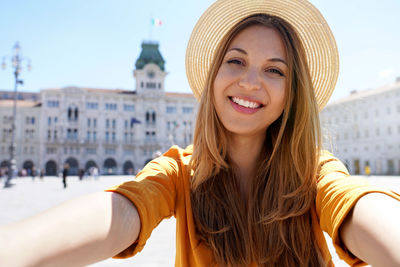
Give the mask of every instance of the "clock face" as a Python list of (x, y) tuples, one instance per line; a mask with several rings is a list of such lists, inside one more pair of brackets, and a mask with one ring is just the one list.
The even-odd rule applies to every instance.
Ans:
[(147, 75), (150, 79), (154, 78), (155, 74), (154, 71), (149, 71), (148, 70)]

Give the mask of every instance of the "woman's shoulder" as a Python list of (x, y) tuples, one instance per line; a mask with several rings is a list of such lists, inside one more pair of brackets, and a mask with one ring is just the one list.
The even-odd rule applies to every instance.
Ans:
[(185, 157), (191, 157), (191, 156), (193, 152), (193, 145), (190, 145), (185, 148), (182, 148), (176, 145), (172, 145), (163, 155), (163, 156), (167, 156), (176, 158)]
[(326, 160), (337, 159), (333, 154), (333, 153), (327, 150), (326, 150), (322, 149), (324, 150), (320, 150), (319, 156), (320, 162)]
[(339, 158), (338, 158), (331, 152), (327, 150), (320, 150), (319, 155), (319, 164), (322, 165), (328, 162), (334, 161), (339, 162), (341, 162)]
[(159, 158), (169, 158), (174, 160), (178, 163), (183, 167), (187, 167), (189, 165), (193, 152), (193, 145), (190, 145), (185, 148), (182, 148), (176, 145), (175, 145), (171, 147)]
[[(152, 160), (144, 167), (142, 171), (156, 171), (156, 170), (164, 172), (170, 175), (178, 176), (186, 173), (189, 171), (190, 161), (192, 156), (193, 150), (193, 146), (191, 145), (184, 148), (175, 145), (171, 147), (159, 157)], [(140, 176), (141, 172), (137, 175)]]
[(341, 161), (341, 160), (333, 155), (330, 151), (326, 150), (321, 150), (319, 154), (319, 175), (328, 174), (326, 173), (335, 172), (341, 172), (347, 175), (349, 175), (348, 171), (346, 167)]

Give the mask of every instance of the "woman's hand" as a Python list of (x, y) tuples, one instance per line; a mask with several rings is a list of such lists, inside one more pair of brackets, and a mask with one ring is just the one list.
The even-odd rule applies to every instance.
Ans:
[(0, 227), (0, 266), (82, 266), (106, 259), (115, 255), (129, 246), (137, 239), (140, 229), (140, 220), (136, 208), (128, 199), (116, 193), (100, 192), (72, 200), (23, 221)]
[(340, 232), (341, 238), (345, 245), (354, 255), (373, 266), (400, 266), (400, 230), (399, 226), (400, 218), (400, 202), (384, 194), (378, 193), (371, 193), (360, 198), (354, 207), (351, 213), (348, 214), (341, 228)]

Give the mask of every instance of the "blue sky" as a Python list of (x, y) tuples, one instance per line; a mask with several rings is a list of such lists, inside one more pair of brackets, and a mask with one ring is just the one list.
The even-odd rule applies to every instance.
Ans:
[[(141, 41), (149, 39), (151, 17), (162, 19), (163, 25), (153, 29), (153, 40), (160, 42), (160, 50), (166, 62), (166, 69), (169, 73), (166, 79), (166, 90), (176, 92), (191, 92), (185, 76), (184, 59), (186, 45), (192, 29), (200, 15), (213, 1), (209, 0), (194, 1), (174, 0), (167, 1), (163, 0), (144, 1), (130, 0), (60, 0), (54, 1), (0, 0), (0, 57), (12, 55), (12, 48), (17, 40), (21, 44), (23, 56), (32, 60), (32, 72), (23, 71), (21, 78), (26, 82), (20, 89), (24, 91), (37, 91), (41, 89), (62, 87), (71, 85), (84, 87), (134, 89), (133, 66), (140, 53)], [(321, 0), (310, 1), (322, 12), (331, 27), (339, 47), (341, 66), (339, 80), (332, 100), (347, 96), (351, 90), (360, 90), (378, 87), (393, 82), (400, 73), (400, 19), (400, 0), (339, 0), (333, 1)], [(0, 90), (11, 90), (14, 85), (13, 76), (9, 60), (7, 70), (0, 70)]]

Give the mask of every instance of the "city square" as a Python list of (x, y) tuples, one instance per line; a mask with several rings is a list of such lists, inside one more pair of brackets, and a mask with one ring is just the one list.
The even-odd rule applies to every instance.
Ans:
[[(109, 187), (135, 178), (131, 176), (101, 176), (98, 180), (88, 177), (80, 181), (76, 175), (67, 178), (68, 187), (64, 190), (62, 184), (62, 179), (58, 177), (49, 177), (45, 176), (43, 180), (37, 177), (34, 180), (29, 177), (13, 179), (12, 183), (15, 184), (10, 188), (0, 188), (0, 225), (15, 222), (38, 213), (62, 203), (70, 199), (96, 192), (102, 191)], [(171, 218), (163, 221), (153, 232), (144, 249), (139, 253), (133, 257), (126, 259), (110, 259), (90, 265), (96, 267), (121, 266), (144, 266), (155, 267), (174, 266), (175, 252), (175, 219)], [(400, 193), (400, 176), (371, 176), (367, 178), (371, 184), (377, 185)], [(331, 252), (334, 259), (335, 266), (340, 267), (349, 266), (339, 259), (335, 252), (328, 235), (325, 234)]]
[[(344, 217), (360, 198), (362, 182), (355, 182), (355, 188), (347, 189), (348, 180), (339, 178), (339, 186), (323, 185), (326, 177), (335, 183), (341, 175), (365, 179), (375, 186), (400, 193), (400, 38), (397, 27), (400, 1), (367, 2), (307, 0), (272, 0), (134, 1), (124, 0), (96, 2), (73, 0), (25, 2), (21, 4), (5, 0), (0, 26), (4, 39), (0, 46), (0, 226), (14, 225), (0, 230), (0, 266), (43, 265), (42, 258), (54, 260), (49, 266), (72, 266), (92, 263), (107, 251), (106, 257), (134, 240), (125, 240), (127, 231), (138, 230), (136, 219), (125, 220), (134, 210), (123, 198), (128, 211), (115, 202), (84, 201), (82, 197), (140, 177), (150, 177), (128, 188), (141, 216), (142, 236), (147, 236), (156, 225), (142, 252), (127, 259), (108, 259), (89, 265), (94, 267), (121, 266), (175, 266), (184, 266), (246, 266), (250, 263), (279, 266), (353, 266), (359, 258), (374, 266), (400, 266), (398, 252), (400, 204), (387, 197), (386, 202), (359, 201), (353, 216)], [(82, 198), (69, 212), (52, 213), (51, 226), (42, 218), (34, 224), (17, 224), (25, 219), (42, 213), (70, 200)], [(315, 188), (314, 174), (317, 168), (314, 155), (319, 155), (320, 149), (330, 151), (342, 164), (329, 157), (318, 171), (319, 187)], [(176, 161), (164, 163), (165, 157), (147, 165), (152, 160), (175, 149), (174, 145), (183, 149)], [(109, 228), (107, 224), (109, 212), (96, 212), (110, 205), (117, 227)], [(91, 240), (96, 246), (87, 245), (92, 232), (103, 225), (102, 232)], [(321, 228), (334, 236), (338, 252), (348, 263), (340, 259), (329, 236)], [(68, 245), (76, 243), (72, 257), (68, 259)], [(208, 246), (205, 251), (197, 248), (203, 243)], [(176, 216), (159, 221), (167, 214)], [(80, 203), (90, 203), (83, 210)], [(340, 187), (347, 188), (343, 195)]]

